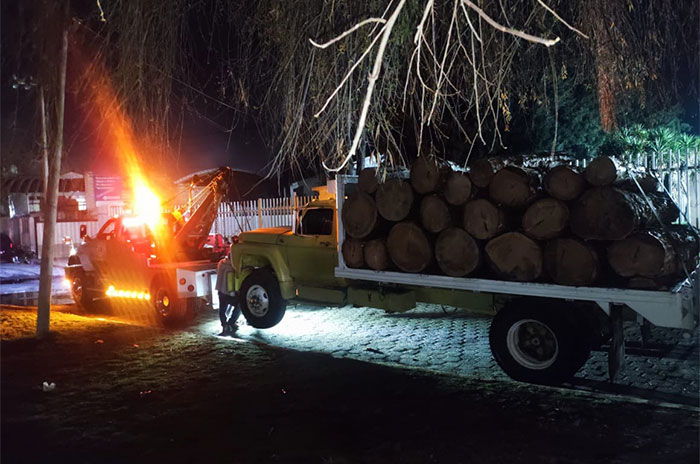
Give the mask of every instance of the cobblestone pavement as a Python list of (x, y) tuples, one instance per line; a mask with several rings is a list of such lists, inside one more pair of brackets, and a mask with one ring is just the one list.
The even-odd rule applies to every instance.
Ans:
[[(237, 336), (243, 339), (296, 350), (328, 353), (336, 357), (450, 373), (474, 379), (484, 379), (512, 382), (499, 367), (490, 352), (488, 337), (490, 318), (481, 318), (459, 313), (445, 314), (439, 305), (422, 305), (408, 313), (390, 314), (378, 309), (349, 307), (326, 307), (301, 304), (289, 306), (282, 322), (272, 329), (258, 330), (242, 323)], [(688, 333), (681, 330), (652, 327), (649, 342), (641, 348), (641, 333), (638, 323), (626, 323), (627, 362), (615, 385), (608, 383), (607, 352), (594, 351), (586, 364), (577, 374), (570, 387), (580, 389), (620, 394), (651, 400), (697, 406), (699, 393), (700, 347), (698, 330)], [(197, 329), (212, 334), (220, 331), (219, 324), (208, 319)]]

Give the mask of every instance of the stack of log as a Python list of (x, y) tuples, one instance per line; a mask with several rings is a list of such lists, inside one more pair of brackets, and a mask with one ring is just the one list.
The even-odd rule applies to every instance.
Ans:
[(342, 252), (348, 267), (444, 275), (459, 277), (465, 276), (520, 281), (552, 282), (563, 285), (582, 286), (595, 285), (643, 288), (666, 288), (697, 267), (700, 242), (697, 231), (690, 226), (672, 225), (680, 213), (674, 203), (660, 188), (656, 177), (640, 169), (622, 169), (614, 159), (604, 156), (596, 158), (583, 171), (575, 167), (572, 159), (564, 155), (550, 156), (531, 155), (512, 159), (492, 158), (475, 161), (468, 172), (456, 171), (432, 158), (422, 156), (412, 165), (409, 179), (391, 178), (380, 183), (373, 168), (360, 171), (357, 190), (346, 199), (341, 215), (345, 233)]

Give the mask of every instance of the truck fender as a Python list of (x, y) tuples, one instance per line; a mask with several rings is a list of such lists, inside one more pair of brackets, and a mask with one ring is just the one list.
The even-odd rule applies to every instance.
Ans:
[(267, 267), (271, 269), (278, 281), (282, 296), (285, 300), (295, 297), (295, 289), (293, 281), (286, 262), (277, 250), (272, 250), (261, 247), (258, 249), (251, 249), (236, 255), (232, 254), (231, 259), (233, 267), (237, 272), (235, 272), (235, 291), (239, 291), (243, 282), (255, 269)]

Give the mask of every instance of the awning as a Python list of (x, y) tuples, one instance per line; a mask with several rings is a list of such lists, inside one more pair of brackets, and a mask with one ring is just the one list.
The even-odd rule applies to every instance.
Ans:
[[(41, 179), (36, 177), (13, 177), (3, 181), (2, 188), (3, 194), (16, 193), (43, 193), (43, 183)], [(59, 180), (59, 192), (85, 192), (85, 183), (84, 178), (68, 178)]]

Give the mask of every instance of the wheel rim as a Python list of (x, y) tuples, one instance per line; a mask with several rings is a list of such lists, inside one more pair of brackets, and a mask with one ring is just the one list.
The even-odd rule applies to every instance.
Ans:
[(507, 334), (507, 347), (510, 354), (518, 364), (526, 368), (536, 370), (542, 370), (551, 366), (557, 359), (559, 352), (558, 341), (554, 332), (545, 324), (539, 321), (532, 319), (525, 319), (517, 322), (510, 327)]
[(266, 315), (269, 309), (269, 298), (265, 289), (259, 285), (253, 285), (247, 290), (246, 297), (247, 305), (250, 312), (257, 317), (262, 317)]
[(82, 302), (83, 298), (84, 291), (82, 282), (81, 278), (77, 277), (72, 280), (71, 289), (73, 294), (73, 298), (77, 303)]
[(169, 295), (169, 290), (160, 287), (156, 293), (156, 297), (154, 301), (157, 313), (163, 317), (167, 317), (171, 313), (172, 307), (173, 302)]

